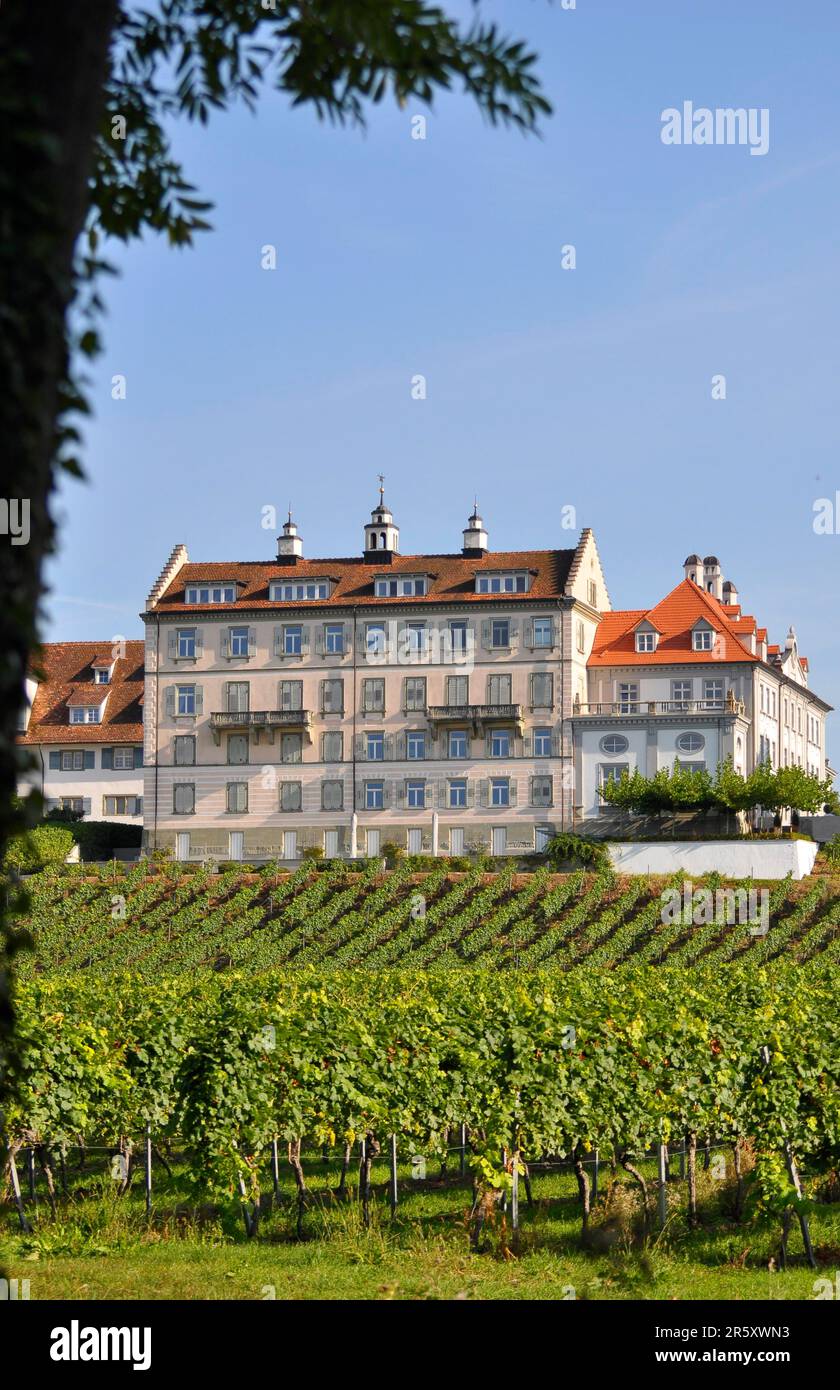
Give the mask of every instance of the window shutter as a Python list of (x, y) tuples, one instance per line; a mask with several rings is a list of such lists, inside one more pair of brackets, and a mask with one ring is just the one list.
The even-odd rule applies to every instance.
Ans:
[(142, 796), (134, 798), (135, 808), (135, 815), (142, 815), (143, 804), (143, 800)]
[(89, 770), (95, 768), (95, 753), (91, 750), (86, 750), (84, 753), (84, 769)]
[(195, 710), (196, 715), (203, 713), (203, 687), (199, 685), (194, 686)]
[(526, 734), (523, 739), (523, 746), (524, 756), (528, 757), (533, 755), (533, 736), (530, 734)]
[(230, 702), (230, 688), (232, 683), (226, 680), (223, 684), (223, 707), (225, 711), (230, 711), (231, 707)]
[(223, 627), (220, 632), (219, 644), (220, 650), (220, 657), (225, 658), (229, 657), (229, 629)]
[(305, 654), (309, 652), (310, 646), (310, 629), (308, 625), (301, 628), (301, 654)]
[(101, 765), (103, 769), (113, 769), (114, 763), (114, 752), (113, 748), (103, 748), (101, 754)]
[(359, 655), (365, 655), (367, 650), (367, 645), (366, 630), (364, 624), (360, 624), (357, 630), (357, 649)]
[(395, 740), (395, 746), (396, 758), (399, 760), (405, 760), (407, 752), (407, 739), (405, 731), (401, 731), (397, 733)]
[(401, 780), (396, 783), (396, 805), (401, 808), (405, 806), (406, 802), (406, 784), (404, 780)]
[(553, 619), (553, 646), (560, 646), (561, 636), (561, 619)]
[(366, 761), (366, 742), (365, 735), (358, 733), (355, 737), (355, 757), (359, 760)]
[(343, 625), (343, 649), (345, 653), (349, 653), (351, 650), (352, 638), (352, 625), (348, 622)]
[(60, 770), (61, 766), (61, 755), (58, 751), (49, 753), (49, 766), (50, 770)]
[(365, 791), (363, 785), (357, 785), (355, 793), (355, 809), (360, 810), (364, 809), (365, 803)]
[(134, 747), (134, 765), (135, 769), (143, 766), (143, 747)]
[(492, 626), (490, 622), (482, 622), (481, 626), (482, 638), (482, 644), (485, 649), (490, 649), (492, 638)]
[(314, 647), (316, 654), (323, 654), (325, 650), (325, 633), (323, 625), (318, 625), (315, 630), (315, 645)]
[(513, 806), (517, 805), (518, 789), (518, 781), (514, 778), (509, 778), (509, 804)]
[(327, 680), (321, 680), (319, 683), (319, 699), (320, 707), (322, 712), (328, 712), (330, 708), (329, 699), (329, 684)]
[(489, 781), (485, 778), (479, 779), (478, 790), (478, 802), (480, 806), (485, 807), (489, 805)]
[(437, 805), (439, 809), (444, 809), (447, 804), (447, 785), (445, 780), (439, 779), (436, 783), (436, 791)]
[(248, 632), (248, 653), (249, 657), (253, 657), (256, 653), (257, 641), (257, 633), (255, 627), (249, 627)]
[(86, 817), (91, 814), (91, 798), (83, 798), (83, 813)]
[(393, 805), (395, 787), (390, 781), (386, 781), (383, 785), (383, 809), (388, 809)]
[(282, 656), (282, 628), (278, 626), (275, 626), (273, 634), (273, 652), (275, 657)]
[(490, 758), (492, 747), (492, 735), (488, 732), (485, 736), (485, 756)]
[(523, 630), (523, 642), (526, 647), (533, 648), (534, 642), (534, 628), (533, 619), (525, 619)]
[(164, 697), (164, 707), (166, 716), (175, 716), (175, 697), (176, 693), (175, 686), (171, 685), (165, 688)]
[(509, 635), (511, 646), (513, 644), (518, 635), (519, 625), (517, 621), (510, 621), (509, 626)]
[(195, 653), (197, 657), (203, 654), (203, 629), (195, 629), (194, 646)]
[(177, 656), (177, 630), (173, 628), (168, 631), (167, 640), (167, 655), (171, 660)]
[(475, 789), (474, 784), (470, 781), (467, 782), (466, 795), (467, 807), (470, 808), (474, 807), (475, 803)]

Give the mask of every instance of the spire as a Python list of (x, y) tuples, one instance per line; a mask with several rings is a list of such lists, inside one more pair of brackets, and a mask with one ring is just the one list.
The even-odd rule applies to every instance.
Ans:
[(393, 516), (390, 509), (384, 501), (384, 473), (377, 474), (379, 485), (379, 501), (372, 511), (370, 521), (364, 528), (364, 555), (370, 562), (379, 561), (389, 564), (394, 555), (399, 554), (399, 528), (395, 525)]
[(287, 519), (282, 528), (282, 533), (277, 542), (277, 559), (285, 563), (292, 563), (303, 557), (303, 542), (298, 533), (297, 527), (292, 517), (291, 504), (289, 504)]

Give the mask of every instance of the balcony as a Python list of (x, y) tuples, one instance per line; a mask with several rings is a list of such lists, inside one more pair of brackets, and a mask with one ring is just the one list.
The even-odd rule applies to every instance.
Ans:
[(632, 701), (585, 703), (575, 701), (572, 718), (583, 718), (668, 716), (677, 717), (686, 716), (697, 717), (702, 716), (745, 715), (745, 703), (728, 696), (721, 700), (653, 701)]
[(523, 725), (522, 705), (518, 704), (471, 704), (459, 705), (429, 706), (428, 719), (433, 726), (442, 725), (453, 725), (470, 726), (475, 734), (479, 734), (487, 727), (502, 724), (515, 724), (521, 733)]
[(253, 730), (255, 742), (259, 743), (262, 733), (268, 734), (268, 741), (273, 743), (275, 731), (302, 733), (311, 744), (312, 711), (302, 710), (225, 711), (211, 713), (211, 730), (218, 745), (221, 731), (249, 733)]

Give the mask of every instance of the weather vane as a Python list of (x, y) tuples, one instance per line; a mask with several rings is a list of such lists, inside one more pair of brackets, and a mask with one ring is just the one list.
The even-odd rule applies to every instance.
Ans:
[(378, 475), (379, 482), (380, 502), (384, 501), (384, 474), (380, 473)]

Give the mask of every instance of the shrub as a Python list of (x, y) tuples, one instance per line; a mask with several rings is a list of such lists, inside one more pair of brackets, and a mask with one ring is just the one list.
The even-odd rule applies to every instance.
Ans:
[(611, 860), (607, 849), (602, 843), (570, 832), (563, 832), (553, 836), (545, 848), (538, 857), (555, 871), (563, 871), (568, 865), (587, 868), (600, 873), (611, 871)]
[(388, 841), (382, 845), (382, 857), (385, 859), (387, 867), (391, 869), (395, 868), (398, 862), (403, 859), (405, 855), (405, 851), (403, 847), (394, 842)]
[(69, 828), (59, 825), (42, 825), (12, 838), (7, 847), (4, 863), (6, 869), (12, 868), (24, 872), (36, 872), (49, 865), (63, 864), (74, 845), (74, 838)]
[(142, 842), (142, 826), (137, 824), (128, 824), (106, 821), (75, 820), (69, 818), (72, 813), (67, 813), (61, 822), (69, 831), (80, 848), (80, 856), (83, 861), (106, 860), (113, 858), (114, 849), (139, 848)]
[(301, 856), (302, 860), (307, 861), (321, 861), (324, 857), (324, 851), (322, 847), (316, 846), (310, 846), (303, 849)]

